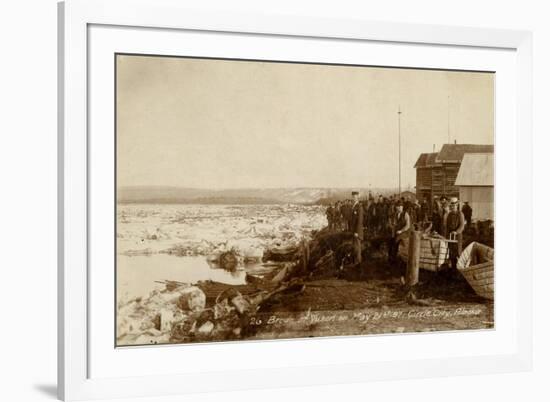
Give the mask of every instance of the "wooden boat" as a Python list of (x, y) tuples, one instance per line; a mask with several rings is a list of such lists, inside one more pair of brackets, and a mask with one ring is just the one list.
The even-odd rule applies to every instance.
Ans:
[(466, 247), (460, 256), (457, 262), (457, 268), (477, 294), (484, 298), (494, 300), (494, 249), (476, 242), (473, 242)]
[[(454, 240), (450, 240), (440, 237), (425, 235), (423, 235), (420, 242), (420, 255), (419, 268), (435, 272), (450, 266), (449, 261), (449, 250), (448, 243), (456, 241)], [(403, 238), (399, 247), (398, 253), (403, 260), (407, 262), (409, 249), (409, 238)]]
[(275, 247), (265, 250), (262, 260), (264, 262), (270, 261), (275, 262), (280, 262), (291, 261), (295, 258), (296, 254), (300, 249), (296, 246), (288, 246), (286, 247)]
[(438, 271), (443, 267), (448, 267), (449, 252), (449, 248), (448, 246), (449, 240), (435, 237), (422, 237), (420, 245), (420, 268), (432, 271)]

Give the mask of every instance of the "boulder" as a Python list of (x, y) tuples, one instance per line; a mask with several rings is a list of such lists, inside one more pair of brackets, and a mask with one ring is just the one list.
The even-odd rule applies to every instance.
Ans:
[(160, 313), (160, 331), (162, 332), (166, 332), (171, 330), (172, 324), (175, 320), (175, 316), (174, 311), (167, 309), (162, 309)]
[(214, 324), (210, 321), (207, 321), (197, 329), (197, 333), (203, 335), (210, 334), (214, 328)]
[(206, 304), (206, 296), (203, 291), (199, 288), (195, 286), (191, 286), (178, 291), (180, 295), (177, 303), (179, 308), (183, 310), (195, 311), (199, 311), (205, 308)]
[(247, 312), (251, 309), (251, 305), (249, 301), (244, 296), (239, 293), (239, 294), (231, 299), (231, 304), (234, 306), (238, 313), (242, 315), (243, 313)]
[(215, 305), (213, 311), (214, 309), (214, 319), (218, 320), (223, 318), (231, 314), (235, 309), (234, 307), (230, 306), (226, 298), (220, 302)]

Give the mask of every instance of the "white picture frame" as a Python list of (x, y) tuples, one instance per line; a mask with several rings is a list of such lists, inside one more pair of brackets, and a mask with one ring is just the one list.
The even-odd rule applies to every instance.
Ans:
[[(352, 382), (374, 380), (507, 372), (529, 370), (532, 364), (531, 301), (532, 255), (531, 249), (532, 231), (532, 173), (531, 166), (532, 144), (531, 115), (532, 71), (532, 37), (531, 32), (364, 21), (360, 20), (328, 20), (306, 17), (274, 15), (249, 15), (187, 8), (177, 0), (69, 0), (59, 4), (59, 231), (58, 391), (60, 399), (69, 400), (105, 398), (158, 396), (183, 393)], [(513, 201), (516, 255), (522, 255), (521, 269), (513, 260), (508, 263), (515, 276), (514, 300), (515, 322), (508, 331), (514, 347), (506, 353), (473, 353), (444, 358), (422, 358), (385, 361), (322, 362), (284, 367), (279, 364), (256, 366), (235, 370), (215, 370), (180, 374), (134, 375), (91, 375), (91, 361), (98, 350), (91, 347), (90, 260), (89, 242), (90, 234), (90, 159), (90, 89), (95, 83), (90, 83), (90, 29), (97, 26), (158, 29), (164, 31), (178, 31), (252, 35), (259, 37), (325, 39), (336, 41), (364, 41), (388, 46), (392, 44), (437, 46), (470, 49), (497, 49), (513, 52), (516, 63), (512, 68), (515, 75), (515, 127), (510, 128), (513, 137), (508, 138), (515, 147), (515, 163), (511, 167), (516, 191), (507, 194)], [(253, 353), (262, 349), (261, 342), (253, 345), (232, 345), (233, 352)], [(308, 347), (305, 340), (281, 344), (294, 350)], [(358, 339), (338, 339), (339, 343), (374, 342), (372, 337)]]

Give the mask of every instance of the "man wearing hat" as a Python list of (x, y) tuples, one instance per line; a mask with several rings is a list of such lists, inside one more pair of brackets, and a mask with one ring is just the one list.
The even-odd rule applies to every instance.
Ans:
[(421, 222), (425, 222), (429, 220), (429, 211), (430, 209), (428, 199), (427, 197), (424, 197), (420, 205), (419, 214), (419, 221)]
[(345, 199), (347, 200), (344, 200), (341, 208), (342, 220), (343, 218), (344, 231), (351, 231), (351, 226), (350, 228), (352, 213), (352, 207), (351, 202), (349, 199)]
[(470, 227), (471, 223), (472, 215), (472, 209), (468, 202), (469, 201), (464, 201), (464, 204), (462, 208), (462, 212), (464, 215), (465, 220), (466, 224), (466, 227)]
[(407, 211), (404, 210), (404, 204), (400, 199), (396, 204), (396, 209), (394, 219), (394, 228), (393, 235), (389, 241), (388, 248), (388, 254), (389, 262), (392, 263), (396, 262), (398, 251), (399, 245), (402, 239), (406, 237), (411, 227), (410, 217)]
[(458, 257), (462, 251), (462, 234), (465, 224), (464, 214), (459, 209), (459, 201), (457, 197), (451, 197), (449, 205), (450, 211), (444, 215), (444, 233), (446, 238), (451, 239), (456, 239), (457, 243), (449, 243), (449, 255), (453, 269), (456, 268), (456, 264)]
[(325, 211), (328, 224), (328, 228), (329, 230), (333, 230), (335, 226), (334, 223), (334, 208), (332, 204), (329, 204)]
[(367, 212), (367, 218), (366, 216), (367, 225), (369, 228), (373, 233), (377, 231), (378, 229), (379, 223), (379, 219), (378, 212), (379, 214), (378, 198), (372, 198), (369, 206)]
[(382, 195), (379, 195), (377, 206), (378, 212), (377, 210), (378, 222), (378, 233), (384, 229), (387, 223), (387, 206)]
[(362, 252), (363, 230), (363, 207), (359, 200), (359, 192), (353, 190), (352, 194), (353, 200), (353, 205), (351, 211), (350, 231), (352, 231), (354, 236), (353, 243), (354, 243), (355, 259), (355, 263), (360, 264), (362, 261)]

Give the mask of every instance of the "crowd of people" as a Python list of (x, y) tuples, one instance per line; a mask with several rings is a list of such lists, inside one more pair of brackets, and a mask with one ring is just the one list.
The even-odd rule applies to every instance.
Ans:
[(426, 198), (421, 201), (411, 200), (409, 196), (400, 196), (396, 194), (387, 196), (380, 195), (374, 196), (369, 193), (368, 197), (360, 200), (358, 192), (354, 191), (351, 199), (338, 201), (328, 206), (326, 212), (329, 230), (353, 232), (355, 241), (355, 261), (360, 264), (361, 260), (362, 241), (365, 237), (374, 238), (386, 238), (388, 242), (388, 256), (390, 261), (394, 261), (397, 257), (397, 253), (400, 241), (406, 236), (411, 228), (457, 241), (450, 244), (450, 258), (452, 263), (456, 265), (456, 260), (462, 249), (462, 231), (471, 224), (472, 209), (468, 202), (464, 202), (461, 209), (457, 197), (435, 197), (432, 204)]

